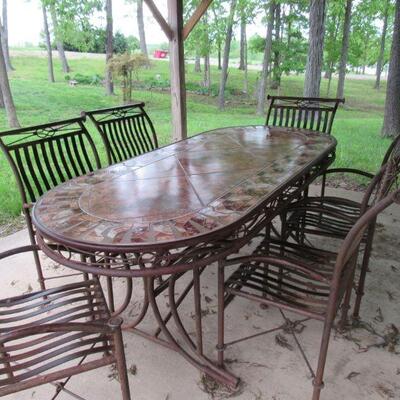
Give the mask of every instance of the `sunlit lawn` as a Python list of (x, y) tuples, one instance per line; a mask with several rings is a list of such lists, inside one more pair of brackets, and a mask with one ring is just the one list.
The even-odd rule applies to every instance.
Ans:
[[(11, 83), (20, 122), (24, 125), (28, 125), (68, 118), (79, 115), (81, 111), (120, 104), (120, 96), (104, 97), (104, 89), (99, 86), (81, 85), (70, 87), (62, 74), (58, 60), (55, 61), (56, 77), (57, 82), (52, 84), (47, 81), (47, 66), (45, 58), (20, 56), (12, 59), (16, 70), (11, 76)], [(373, 90), (373, 80), (357, 79), (349, 79), (346, 84), (346, 106), (338, 112), (333, 131), (338, 143), (336, 166), (350, 166), (375, 172), (379, 165), (389, 141), (380, 137), (385, 95), (384, 90), (379, 91)], [(189, 135), (218, 127), (235, 125), (260, 124), (264, 123), (264, 118), (255, 114), (255, 99), (254, 94), (257, 76), (257, 71), (249, 71), (249, 96), (241, 94), (243, 86), (243, 72), (232, 68), (229, 73), (226, 110), (221, 112), (216, 108), (216, 97), (189, 93), (188, 98), (188, 127)], [(160, 91), (139, 90), (134, 92), (134, 99), (146, 102), (146, 107), (155, 125), (161, 144), (167, 144), (170, 140), (171, 125), (169, 90)], [(9, 215), (17, 215), (20, 211), (19, 196), (9, 167), (2, 153), (0, 159), (0, 218)], [(91, 76), (95, 74), (104, 75), (104, 63), (97, 59), (75, 59), (70, 61), (72, 69), (71, 76), (77, 73)], [(169, 77), (168, 62), (154, 62), (152, 68), (141, 72), (140, 80), (166, 81)], [(294, 95), (302, 95), (303, 76), (284, 76), (279, 94)], [(187, 69), (187, 85), (190, 90), (201, 90), (202, 73), (193, 73), (193, 65), (188, 64)], [(91, 124), (87, 122), (99, 148), (104, 163), (105, 158), (101, 141)], [(212, 78), (214, 94), (218, 85), (219, 71), (213, 67)], [(5, 114), (0, 112), (0, 129), (7, 128)], [(326, 95), (327, 82), (323, 80), (321, 94)], [(335, 97), (336, 81), (333, 81), (330, 96)], [(268, 91), (272, 94), (278, 91)]]

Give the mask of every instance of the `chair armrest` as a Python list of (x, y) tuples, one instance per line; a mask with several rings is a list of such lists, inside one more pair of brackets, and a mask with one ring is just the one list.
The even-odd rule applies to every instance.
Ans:
[(319, 281), (324, 282), (330, 283), (330, 280), (324, 276), (316, 272), (305, 264), (303, 264), (297, 261), (282, 257), (281, 258), (270, 256), (266, 256), (251, 255), (245, 256), (236, 257), (232, 259), (228, 259), (224, 261), (224, 266), (228, 266), (238, 264), (243, 264), (249, 262), (256, 262), (270, 264), (285, 267), (292, 269), (298, 270), (306, 274)]
[(26, 252), (39, 251), (40, 249), (38, 245), (26, 245), (28, 246), (23, 246), (9, 250), (5, 251), (0, 253), (0, 260), (14, 255), (19, 254)]
[(38, 334), (53, 333), (59, 332), (63, 333), (70, 332), (80, 332), (104, 334), (112, 334), (119, 330), (122, 324), (122, 318), (111, 318), (110, 320), (101, 322), (69, 322), (45, 324), (18, 329), (13, 330), (1, 335), (0, 339), (0, 343), (4, 343), (11, 340), (17, 340), (26, 337)]
[(354, 174), (366, 177), (372, 179), (374, 176), (374, 174), (362, 170), (351, 168), (334, 168), (326, 170), (322, 173), (321, 174), (321, 175), (325, 175), (335, 173), (347, 173)]

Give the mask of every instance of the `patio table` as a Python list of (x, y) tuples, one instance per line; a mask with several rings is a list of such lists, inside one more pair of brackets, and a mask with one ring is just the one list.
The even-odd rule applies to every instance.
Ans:
[[(234, 387), (238, 380), (220, 364), (204, 354), (203, 341), (200, 276), (205, 267), (238, 251), (262, 231), (293, 199), (298, 197), (316, 177), (333, 162), (336, 140), (331, 136), (294, 128), (254, 126), (224, 128), (206, 132), (64, 183), (46, 193), (37, 201), (32, 214), (39, 245), (50, 258), (75, 270), (107, 276), (110, 292), (110, 306), (116, 315), (126, 310), (132, 298), (132, 278), (144, 278), (144, 299), (140, 315), (131, 320), (125, 320), (125, 328), (146, 336), (177, 351), (200, 370), (217, 380)], [(194, 297), (194, 319), (196, 338), (192, 339), (179, 313), (179, 306), (190, 291)], [(111, 276), (128, 278), (127, 292), (122, 305), (114, 309)], [(145, 332), (138, 326), (150, 309), (158, 322), (158, 329), (152, 333)], [(192, 275), (190, 282), (179, 296), (175, 292), (176, 281), (189, 270)], [(168, 295), (169, 310), (161, 315), (159, 295), (165, 291)], [(173, 320), (176, 326), (173, 332), (169, 326)]]

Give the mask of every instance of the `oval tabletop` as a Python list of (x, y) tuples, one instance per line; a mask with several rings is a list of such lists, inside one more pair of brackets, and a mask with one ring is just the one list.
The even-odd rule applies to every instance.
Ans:
[(222, 229), (238, 221), (296, 174), (306, 170), (333, 151), (336, 145), (335, 139), (327, 135), (289, 128), (270, 128), (262, 126), (250, 126), (219, 129), (204, 133), (64, 183), (44, 194), (37, 202), (33, 210), (33, 221), (37, 229), (47, 238), (80, 246), (105, 246), (140, 247), (189, 239)]

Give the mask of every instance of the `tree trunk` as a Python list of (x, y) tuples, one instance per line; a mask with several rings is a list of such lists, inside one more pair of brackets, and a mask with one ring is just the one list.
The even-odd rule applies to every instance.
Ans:
[(222, 63), (221, 59), (222, 61), (221, 48), (221, 43), (218, 43), (218, 70), (222, 70)]
[(210, 61), (210, 57), (208, 53), (204, 58), (204, 82), (203, 80), (204, 87), (208, 89), (208, 94), (210, 94), (211, 84), (211, 76)]
[(376, 71), (376, 79), (374, 87), (375, 89), (379, 89), (380, 87), (381, 73), (382, 73), (384, 57), (385, 46), (387, 27), (388, 22), (389, 6), (389, 0), (386, 0), (386, 2), (384, 14), (384, 18), (382, 31), (380, 43), (380, 50), (377, 62)]
[(112, 4), (112, 0), (106, 0), (106, 22), (107, 20), (106, 29), (106, 75), (105, 79), (106, 93), (108, 95), (114, 95), (114, 90), (113, 83), (111, 71), (108, 64), (110, 60), (113, 56), (113, 25)]
[(137, 20), (139, 35), (141, 53), (148, 57), (148, 53), (146, 41), (144, 24), (143, 9), (143, 0), (137, 0)]
[(248, 92), (248, 53), (247, 40), (247, 36), (246, 38), (244, 56), (244, 78), (243, 87), (243, 91), (247, 96)]
[(5, 107), (3, 95), (0, 87), (0, 108), (4, 108)]
[(237, 0), (231, 0), (230, 11), (227, 23), (227, 29), (226, 34), (224, 51), (222, 68), (221, 75), (219, 93), (218, 102), (218, 106), (220, 110), (224, 109), (225, 103), (225, 90), (228, 73), (230, 51), (232, 36), (234, 16)]
[(336, 98), (344, 98), (344, 86), (346, 71), (347, 60), (348, 56), (349, 42), (351, 21), (352, 7), (352, 0), (347, 0), (344, 21), (342, 42), (340, 59), (339, 68), (338, 82)]
[(8, 71), (14, 70), (14, 69), (11, 63), (10, 55), (9, 51), (8, 34), (8, 5), (7, 0), (3, 0), (2, 9), (2, 37), (1, 44), (3, 47), (3, 52), (7, 70)]
[(49, 81), (54, 83), (55, 82), (54, 73), (53, 61), (52, 56), (51, 41), (47, 17), (47, 13), (45, 5), (42, 2), (42, 8), (44, 27), (45, 40), (46, 44), (48, 63), (48, 77)]
[(63, 43), (60, 37), (56, 12), (55, 5), (51, 3), (50, 7), (50, 11), (53, 27), (55, 37), (56, 41), (56, 45), (59, 56), (62, 66), (63, 71), (64, 73), (68, 73), (70, 72), (70, 68), (66, 57)]
[[(274, 56), (273, 69), (272, 80), (270, 86), (271, 89), (277, 89), (280, 85), (280, 54), (279, 50), (274, 50)], [(275, 10), (275, 42), (279, 45), (280, 40), (281, 18), (281, 4), (277, 3)]]
[(391, 49), (391, 53), (387, 83), (387, 88), (385, 105), (384, 120), (382, 131), (382, 135), (386, 137), (395, 137), (400, 134), (400, 54), (400, 0), (396, 0), (394, 25), (393, 28), (393, 36)]
[(271, 0), (269, 10), (269, 14), (267, 27), (267, 31), (265, 43), (264, 54), (261, 75), (259, 85), (257, 103), (257, 115), (263, 115), (264, 113), (266, 85), (267, 81), (268, 69), (270, 63), (272, 47), (272, 35), (274, 22), (275, 6), (275, 1)]
[[(2, 92), (2, 96), (8, 120), (9, 126), (12, 128), (19, 128), (20, 126), (16, 113), (16, 111), (9, 83), (8, 76), (2, 46), (0, 46), (0, 91)], [(0, 40), (2, 35), (0, 31)]]
[(310, 6), (309, 29), (309, 44), (304, 87), (304, 97), (319, 97), (320, 89), (321, 76), (323, 60), (324, 29), (325, 17), (325, 0), (311, 0)]
[(199, 51), (196, 50), (195, 61), (194, 73), (195, 72), (200, 73), (201, 71), (201, 60)]
[(245, 55), (247, 43), (246, 42), (246, 20), (244, 15), (243, 14), (244, 12), (242, 11), (240, 26), (240, 49), (239, 70), (245, 70)]

